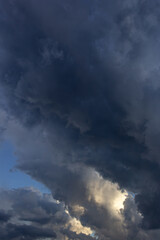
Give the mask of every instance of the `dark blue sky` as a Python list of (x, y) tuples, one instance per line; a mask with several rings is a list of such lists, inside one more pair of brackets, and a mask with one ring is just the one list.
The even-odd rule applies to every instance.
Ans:
[(16, 161), (16, 156), (14, 151), (14, 147), (11, 142), (7, 141), (3, 141), (5, 142), (1, 142), (0, 147), (0, 160), (1, 164), (0, 173), (0, 188), (5, 188), (10, 189), (15, 188), (34, 187), (38, 189), (42, 192), (49, 192), (49, 191), (45, 186), (34, 180), (28, 175), (22, 172), (17, 169), (15, 169)]

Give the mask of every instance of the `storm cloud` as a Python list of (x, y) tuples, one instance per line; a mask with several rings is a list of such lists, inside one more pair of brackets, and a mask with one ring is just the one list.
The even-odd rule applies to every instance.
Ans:
[[(12, 212), (6, 212), (3, 204), (0, 213), (0, 220), (3, 224), (0, 231), (4, 239), (22, 239), (22, 235), (28, 239), (38, 238), (77, 239), (98, 239), (121, 240), (159, 238), (160, 218), (159, 208), (160, 196), (160, 174), (159, 148), (160, 132), (159, 128), (160, 116), (159, 106), (160, 102), (159, 40), (160, 4), (158, 0), (153, 2), (145, 0), (130, 1), (66, 0), (21, 0), (1, 0), (0, 7), (0, 105), (0, 127), (2, 140), (7, 138), (13, 143), (17, 160), (16, 168), (26, 173), (36, 180), (44, 184), (51, 192), (55, 203), (43, 202), (40, 195), (28, 190), (29, 197), (22, 189), (7, 193), (12, 205)], [(35, 200), (24, 209), (26, 199), (31, 198), (35, 194)], [(62, 213), (60, 219), (55, 218), (56, 212)], [(10, 221), (14, 217), (19, 219), (17, 223)], [(28, 226), (25, 221), (30, 222)]]

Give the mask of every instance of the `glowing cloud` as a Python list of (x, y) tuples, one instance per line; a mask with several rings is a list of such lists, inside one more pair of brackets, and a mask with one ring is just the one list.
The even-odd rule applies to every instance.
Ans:
[(92, 170), (91, 172), (91, 176), (88, 182), (89, 198), (89, 200), (93, 200), (98, 204), (101, 206), (102, 206), (108, 210), (109, 212), (118, 217), (120, 216), (120, 209), (121, 209), (125, 208), (123, 204), (127, 196), (128, 195), (126, 191), (121, 191), (117, 183), (113, 183), (108, 180), (104, 180), (101, 175), (97, 172)]
[(65, 212), (70, 216), (70, 219), (66, 225), (66, 228), (69, 228), (69, 230), (76, 233), (77, 234), (82, 234), (89, 235), (93, 234), (93, 232), (90, 227), (86, 227), (81, 224), (80, 220), (74, 217), (74, 218), (71, 217), (68, 210), (66, 208)]

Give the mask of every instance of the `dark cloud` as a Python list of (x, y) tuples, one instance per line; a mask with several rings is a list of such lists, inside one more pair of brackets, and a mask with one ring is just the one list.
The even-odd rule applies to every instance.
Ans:
[(6, 222), (10, 219), (11, 215), (10, 214), (5, 212), (6, 211), (0, 210), (0, 222), (2, 223)]
[[(159, 213), (159, 174), (159, 141), (160, 137), (159, 126), (160, 115), (159, 110), (159, 51), (158, 40), (160, 35), (159, 28), (159, 4), (157, 0), (153, 2), (145, 0), (129, 1), (100, 1), (93, 0), (81, 1), (50, 1), (35, 0), (23, 1), (18, 0), (8, 1), (2, 0), (0, 4), (0, 22), (1, 30), (0, 50), (1, 54), (0, 87), (2, 116), (1, 125), (2, 130), (6, 129), (5, 136), (14, 142), (18, 158), (17, 167), (46, 185), (52, 192), (55, 198), (65, 203), (73, 214), (72, 207), (77, 204), (82, 206), (87, 210), (81, 221), (97, 231), (102, 238), (117, 239), (117, 233), (121, 239), (132, 239), (133, 233), (137, 232), (139, 239), (143, 239), (145, 234), (142, 229), (156, 229), (160, 228)], [(139, 211), (143, 216), (142, 223), (137, 225), (128, 219), (135, 214), (130, 212), (128, 207), (124, 213), (124, 217), (129, 230), (128, 238), (122, 233), (123, 229), (114, 234), (109, 231), (112, 217), (107, 209), (103, 213), (103, 207), (88, 201), (89, 192), (86, 186), (90, 178), (89, 166), (101, 174), (103, 178), (119, 184), (119, 188), (136, 193), (135, 201)], [(36, 224), (47, 224), (51, 221), (48, 216), (51, 212), (48, 202), (46, 208), (41, 206), (45, 214), (42, 218), (30, 215), (28, 219)], [(26, 220), (26, 216), (30, 206), (24, 212), (22, 200), (21, 220)], [(92, 181), (97, 177), (91, 177)], [(18, 209), (15, 204), (14, 209)]]
[[(0, 194), (1, 198), (1, 223), (0, 234), (0, 238), (8, 240), (11, 239), (25, 239), (29, 240), (36, 239), (63, 239), (67, 236), (75, 236), (75, 239), (82, 239), (83, 236), (85, 240), (91, 237), (84, 233), (89, 229), (82, 225), (79, 220), (72, 217), (69, 213), (64, 203), (57, 201), (52, 198), (51, 194), (41, 194), (38, 190), (30, 188), (24, 188), (26, 189), (1, 190)], [(80, 233), (83, 228), (84, 232)]]
[(50, 238), (54, 239), (56, 236), (55, 232), (54, 234), (50, 229), (44, 229), (44, 230), (33, 226), (21, 225), (9, 224), (5, 226), (5, 230), (3, 229), (1, 229), (1, 233), (0, 234), (1, 238), (6, 240), (11, 239), (23, 239), (27, 240), (38, 239), (45, 239)]

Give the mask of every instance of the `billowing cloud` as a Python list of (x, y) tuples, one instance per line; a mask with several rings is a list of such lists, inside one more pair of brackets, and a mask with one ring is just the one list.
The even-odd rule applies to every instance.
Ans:
[(2, 224), (0, 234), (1, 238), (6, 239), (54, 239), (58, 236), (60, 237), (57, 239), (62, 239), (75, 233), (75, 234), (79, 240), (79, 234), (81, 240), (81, 235), (85, 237), (92, 235), (92, 230), (88, 227), (82, 225), (80, 221), (76, 218), (71, 216), (64, 203), (57, 201), (52, 198), (51, 194), (41, 194), (38, 190), (31, 188), (25, 188), (23, 189), (5, 190), (1, 190), (0, 194), (1, 198), (1, 203), (0, 220)]
[[(28, 195), (36, 195), (35, 207), (31, 213), (29, 208), (23, 209), (24, 203), (28, 198), (26, 194), (24, 199), (20, 197), (19, 192), (10, 193), (0, 213), (0, 220), (3, 224), (1, 231), (4, 239), (10, 237), (10, 230), (17, 240), (25, 232), (28, 239), (42, 236), (47, 238), (86, 239), (94, 238), (114, 240), (127, 239), (158, 239), (160, 224), (159, 204), (160, 198), (160, 190), (159, 183), (160, 179), (159, 142), (160, 137), (159, 124), (160, 117), (159, 110), (160, 99), (159, 94), (159, 44), (158, 40), (160, 36), (159, 25), (159, 0), (153, 2), (144, 0), (107, 1), (87, 0), (60, 0), (14, 0), (10, 1), (2, 0), (0, 4), (0, 93), (1, 97), (0, 106), (0, 124), (1, 138), (9, 139), (14, 146), (17, 159), (16, 167), (47, 186), (58, 203), (45, 203), (47, 208), (40, 206), (39, 198), (44, 198), (29, 190)], [(52, 219), (49, 204), (63, 208), (56, 211)], [(12, 206), (12, 212), (6, 212), (7, 203)], [(26, 221), (30, 221), (32, 225), (26, 225)], [(60, 218), (55, 218), (56, 213)], [(41, 226), (45, 227), (43, 232)], [(53, 234), (51, 229), (53, 224)]]

